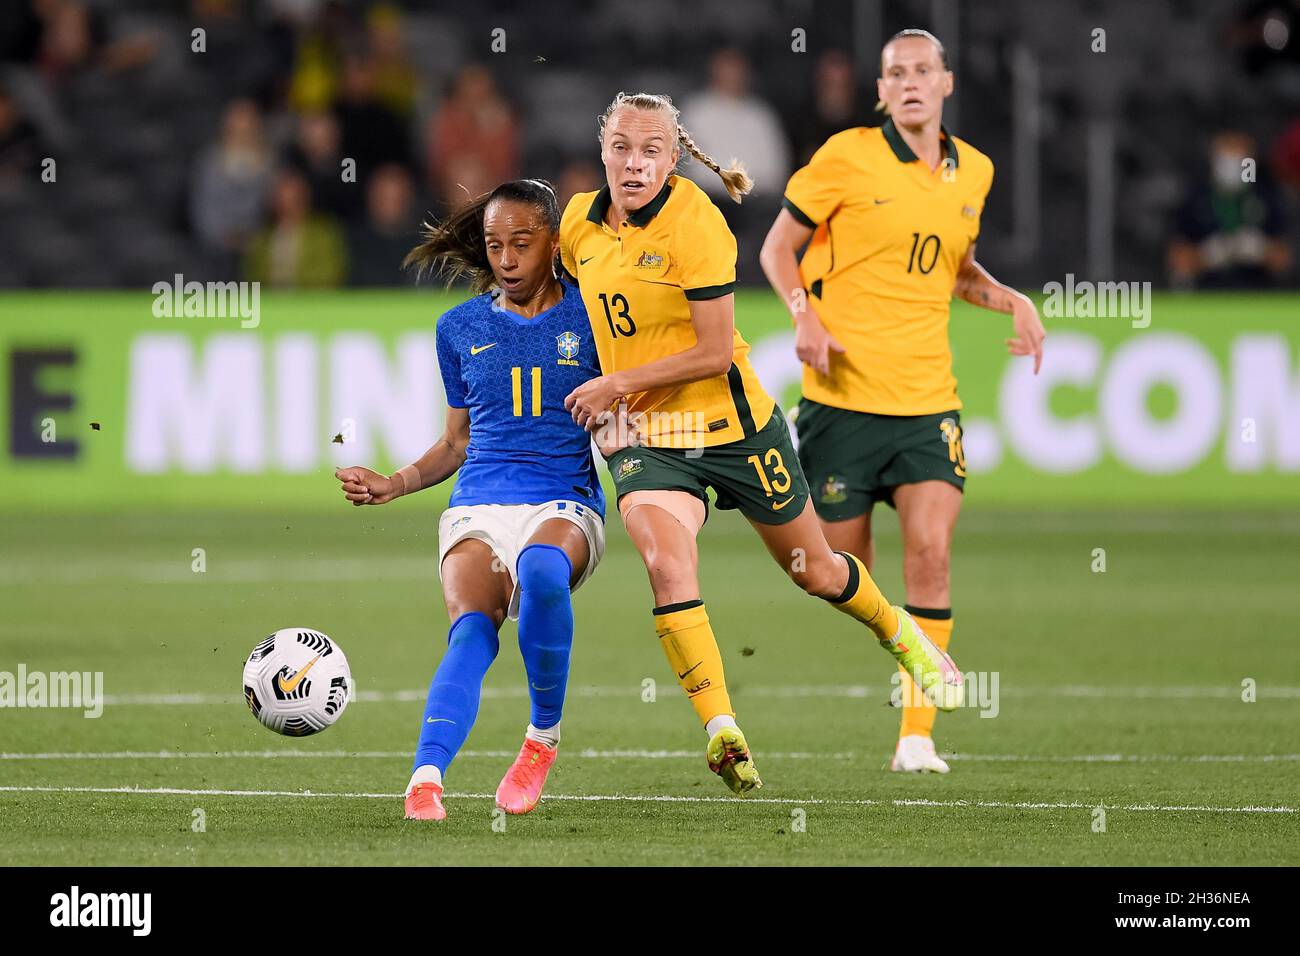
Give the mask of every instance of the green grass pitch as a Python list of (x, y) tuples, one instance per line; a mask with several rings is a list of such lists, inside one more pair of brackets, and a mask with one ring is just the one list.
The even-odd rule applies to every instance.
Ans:
[[(960, 522), (954, 556), (955, 658), (964, 671), (998, 672), (998, 716), (970, 708), (939, 719), (936, 738), (954, 767), (947, 777), (887, 773), (899, 713), (888, 706), (891, 663), (858, 626), (789, 586), (743, 520), (715, 512), (701, 539), (704, 595), (723, 649), (734, 701), (766, 783), (757, 800), (733, 800), (703, 762), (704, 735), (666, 666), (653, 631), (646, 576), (615, 518), (604, 567), (576, 597), (577, 632), (561, 754), (540, 808), (494, 829), (491, 795), (521, 738), (528, 711), (513, 625), (507, 625), (468, 750), (450, 767), (445, 826), (403, 822), (401, 798), (428, 680), (444, 644), (446, 624), (435, 575), (436, 504), (415, 499), (382, 508), (315, 513), (4, 517), (0, 558), (0, 669), (103, 671), (108, 702), (100, 720), (57, 709), (0, 711), (0, 863), (31, 865), (154, 864), (1213, 864), (1294, 865), (1300, 861), (1297, 790), (1300, 657), (1294, 654), (1294, 565), (1300, 518), (1282, 513), (1016, 513), (971, 509)], [(277, 737), (255, 723), (240, 700), (240, 666), (253, 644), (277, 627), (320, 627), (346, 650), (361, 694), (333, 729), (301, 742)], [(878, 516), (880, 581), (888, 594), (901, 595), (897, 527), (888, 511)], [(191, 549), (206, 549), (207, 572), (191, 571)], [(1106, 549), (1106, 573), (1092, 572), (1094, 548)], [(1257, 700), (1241, 700), (1245, 680), (1257, 682)], [(643, 701), (645, 680), (657, 681), (656, 700)]]

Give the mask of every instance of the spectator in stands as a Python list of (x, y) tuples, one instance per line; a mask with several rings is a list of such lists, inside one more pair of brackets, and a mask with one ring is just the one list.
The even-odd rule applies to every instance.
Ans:
[(1239, 130), (1223, 130), (1212, 136), (1209, 177), (1191, 192), (1177, 216), (1167, 256), (1173, 285), (1185, 288), (1243, 288), (1267, 286), (1286, 276), (1291, 266), (1291, 252), (1286, 240), (1283, 211), (1278, 196), (1267, 181), (1248, 176), (1245, 160), (1256, 160), (1254, 139)]
[(103, 13), (82, 0), (42, 0), (35, 8), (44, 20), (37, 62), (42, 72), (51, 82), (61, 82), (84, 70), (98, 68), (113, 71), (135, 68), (147, 64), (155, 55), (158, 38), (150, 33), (137, 33), (110, 41)]
[(403, 30), (403, 12), (393, 4), (382, 4), (371, 9), (368, 16), (368, 51), (372, 65), (374, 90), (377, 101), (396, 115), (407, 119), (413, 113), (419, 86), (419, 77), (408, 58)]
[(276, 176), (271, 195), (272, 222), (254, 237), (245, 256), (245, 278), (275, 287), (332, 288), (342, 284), (347, 272), (346, 248), (341, 228), (332, 217), (312, 212), (309, 183), (299, 171), (286, 167)]
[(273, 20), (271, 35), (282, 56), (286, 49), (292, 50), (292, 67), (288, 80), (288, 102), (293, 110), (306, 112), (327, 109), (336, 101), (339, 91), (344, 45), (356, 29), (350, 12), (343, 4), (333, 1), (322, 4), (278, 1), (270, 4)]
[(376, 95), (374, 66), (367, 57), (350, 54), (344, 61), (341, 80), (341, 93), (336, 110), (342, 133), (342, 149), (345, 156), (357, 160), (359, 178), (367, 176), (380, 165), (391, 162), (409, 164), (411, 155), (410, 140), (406, 121), (380, 102)]
[(413, 178), (409, 170), (399, 164), (386, 164), (369, 177), (366, 189), (366, 219), (349, 232), (350, 266), (349, 284), (363, 286), (413, 285), (414, 275), (402, 271), (401, 264), (406, 254), (419, 240)]
[(359, 175), (345, 182), (340, 130), (337, 118), (331, 113), (320, 111), (301, 114), (296, 117), (296, 138), (288, 153), (288, 161), (302, 172), (311, 187), (313, 207), (344, 220), (359, 219), (363, 213), (362, 188), (358, 183)]
[[(775, 110), (768, 104), (750, 91), (750, 68), (744, 54), (737, 49), (725, 48), (715, 53), (710, 64), (710, 83), (705, 90), (688, 97), (680, 107), (690, 129), (700, 131), (696, 142), (703, 151), (725, 162), (734, 157), (742, 158), (746, 169), (754, 180), (754, 196), (780, 196), (791, 171), (789, 146)], [(722, 181), (710, 171), (691, 163), (686, 168), (687, 174), (715, 198), (727, 199)]]
[(232, 101), (223, 114), (221, 139), (199, 155), (190, 200), (190, 216), (193, 230), (208, 249), (230, 257), (229, 265), (260, 224), (265, 200), (273, 169), (271, 153), (265, 142), (260, 111), (253, 101), (246, 99)]
[(517, 119), (497, 89), (491, 73), (484, 66), (472, 65), (462, 70), (455, 79), (451, 92), (429, 125), (427, 133), (427, 154), (429, 158), (430, 185), (436, 196), (456, 207), (519, 175), (519, 133)]
[(851, 58), (843, 50), (830, 50), (820, 56), (815, 67), (811, 102), (793, 118), (790, 131), (798, 163), (805, 164), (822, 144), (834, 134), (853, 127), (875, 124), (870, 106), (856, 86)]
[(575, 158), (565, 164), (554, 184), (561, 209), (565, 208), (574, 194), (599, 190), (605, 183), (604, 173), (601, 167), (589, 160)]

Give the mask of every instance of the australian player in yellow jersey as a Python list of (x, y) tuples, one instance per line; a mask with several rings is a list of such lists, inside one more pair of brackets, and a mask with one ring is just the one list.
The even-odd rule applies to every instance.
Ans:
[[(1012, 354), (1032, 357), (1038, 372), (1045, 332), (1031, 300), (992, 278), (974, 259), (980, 218), (994, 174), (991, 160), (942, 126), (942, 105), (954, 85), (941, 42), (924, 30), (904, 30), (884, 46), (877, 95), (888, 117), (880, 128), (854, 128), (832, 136), (788, 182), (784, 205), (762, 246), (764, 273), (795, 319), (797, 356), (803, 363), (803, 395), (796, 416), (800, 458), (825, 535), (832, 546), (872, 564), (871, 509), (878, 500), (895, 506), (902, 531), (907, 609), (942, 650), (947, 650), (953, 627), (949, 583), (950, 548), (966, 475), (958, 398), (947, 334), (952, 296), (1013, 317), (1014, 336), (1006, 341)], [(931, 739), (935, 711), (903, 673), (903, 718), (892, 767), (896, 770), (948, 772)]]
[(630, 445), (602, 439), (625, 527), (646, 565), (653, 594), (655, 628), (670, 664), (707, 731), (707, 764), (738, 794), (761, 785), (748, 745), (736, 722), (724, 678), (722, 660), (700, 592), (696, 538), (707, 516), (707, 488), (715, 489), (717, 508), (739, 508), (757, 531), (772, 555), (799, 586), (865, 624), (893, 657), (917, 676), (929, 698), (946, 709), (961, 705), (961, 672), (919, 629), (907, 613), (887, 603), (858, 557), (833, 551), (820, 530), (784, 417), (757, 380), (748, 357), (749, 347), (733, 323), (736, 243), (717, 207), (693, 181), (672, 174), (684, 149), (721, 177), (736, 200), (753, 185), (739, 165), (724, 169), (697, 148), (667, 96), (618, 94), (601, 120), (600, 141), (607, 182), (600, 191), (573, 196), (561, 220), (562, 263), (579, 280), (603, 374), (574, 389), (565, 402), (580, 425), (603, 430), (614, 407), (624, 407), (636, 430)]

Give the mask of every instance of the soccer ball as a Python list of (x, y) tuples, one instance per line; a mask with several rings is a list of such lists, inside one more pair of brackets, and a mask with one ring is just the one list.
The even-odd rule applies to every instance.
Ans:
[(352, 692), (352, 680), (347, 659), (338, 644), (321, 632), (305, 628), (286, 628), (273, 633), (255, 647), (245, 663), (243, 674), (244, 697), (252, 714), (267, 728), (283, 735), (299, 737), (315, 734), (332, 725), (344, 711)]

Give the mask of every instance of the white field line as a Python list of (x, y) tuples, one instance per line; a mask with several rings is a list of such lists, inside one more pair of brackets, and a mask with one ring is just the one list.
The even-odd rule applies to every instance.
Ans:
[[(796, 805), (925, 807), (961, 809), (1076, 810), (1093, 810), (1096, 805), (1084, 802), (1027, 802), (907, 799), (883, 800), (866, 799), (850, 800), (747, 797), (743, 798), (658, 795), (588, 794), (554, 794), (543, 796), (542, 801), (658, 803), (726, 803), (734, 805), (759, 804)], [(205, 796), (387, 799), (399, 800), (402, 793), (275, 791), (169, 788), (0, 786), (0, 792), (76, 793), (172, 796)], [(1137, 804), (1124, 806), (1110, 806), (1106, 809), (1176, 813), (1297, 813), (1296, 808), (1285, 806), (1219, 806)], [(450, 793), (449, 798), (493, 800), (494, 794), (478, 793)]]
[[(0, 752), (0, 761), (105, 760), (260, 760), (283, 759), (410, 759), (410, 751), (270, 750), (198, 752), (156, 751)], [(1280, 763), (1300, 761), (1300, 754), (1080, 754), (1076, 755), (980, 754), (942, 753), (945, 760), (963, 762), (1083, 763)], [(565, 753), (564, 757), (584, 759), (698, 760), (702, 754), (698, 750), (598, 749), (588, 748)], [(758, 754), (765, 760), (860, 760), (870, 762), (887, 759), (879, 753), (835, 752), (762, 752)], [(457, 758), (512, 759), (518, 752), (503, 750), (461, 750)]]
[[(1136, 699), (1177, 700), (1240, 699), (1240, 686), (1130, 686), (1061, 685), (1032, 687), (999, 687), (999, 696), (1030, 699)], [(812, 685), (764, 686), (754, 685), (733, 691), (739, 697), (791, 699), (810, 698), (888, 698), (893, 689), (883, 685), (879, 688), (862, 685)], [(104, 706), (142, 705), (199, 706), (243, 703), (242, 695), (201, 693), (179, 694), (153, 693), (104, 694)], [(638, 685), (613, 686), (586, 685), (568, 688), (568, 696), (582, 698), (625, 698), (639, 701), (644, 690)], [(427, 687), (393, 691), (359, 691), (353, 699), (353, 703), (386, 703), (424, 701), (428, 693)], [(1300, 699), (1300, 687), (1263, 685), (1257, 689), (1257, 699)], [(528, 695), (525, 687), (483, 688), (483, 699), (522, 699)]]

